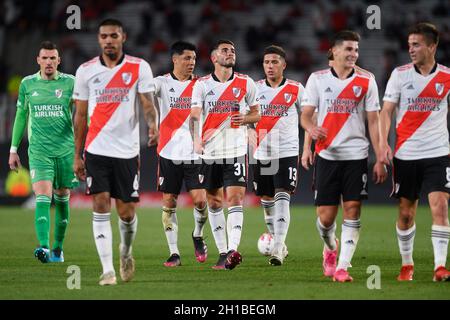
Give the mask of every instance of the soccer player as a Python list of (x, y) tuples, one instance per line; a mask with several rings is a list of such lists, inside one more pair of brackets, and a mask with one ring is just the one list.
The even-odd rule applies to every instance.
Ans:
[[(383, 100), (384, 102), (380, 117), (381, 125), (381, 149), (384, 163), (389, 164), (393, 156), (393, 189), (392, 196), (399, 200), (399, 214), (396, 227), (398, 241), (402, 262), (401, 270), (397, 280), (402, 281), (413, 280), (414, 267), (413, 256), (413, 247), (416, 228), (415, 218), (419, 195), (422, 190), (428, 197), (432, 218), (431, 237), (434, 253), (434, 281), (450, 280), (450, 272), (445, 268), (450, 231), (448, 216), (448, 206), (450, 187), (450, 179), (449, 136), (447, 124), (450, 84), (450, 69), (436, 63), (435, 56), (439, 38), (436, 27), (428, 23), (419, 23), (409, 31), (408, 44), (411, 63), (394, 69), (388, 82)], [(395, 109), (397, 111), (396, 122), (396, 143), (393, 153), (387, 141), (391, 123), (391, 118)]]
[(197, 79), (193, 74), (196, 61), (196, 48), (193, 44), (179, 40), (171, 46), (171, 54), (173, 65), (173, 72), (154, 78), (155, 92), (160, 110), (160, 115), (159, 141), (157, 151), (159, 156), (158, 161), (158, 190), (163, 193), (162, 221), (170, 252), (170, 256), (164, 265), (168, 267), (173, 267), (181, 265), (180, 255), (177, 243), (178, 239), (178, 225), (176, 211), (178, 197), (184, 180), (186, 188), (190, 194), (194, 204), (194, 215), (195, 227), (192, 235), (197, 262), (203, 263), (207, 257), (207, 247), (203, 239), (203, 230), (207, 217), (206, 194), (199, 180), (200, 169), (199, 156), (194, 152), (192, 138), (189, 131), (189, 119), (191, 105), (192, 89)]
[[(130, 281), (134, 275), (135, 265), (132, 253), (132, 245), (137, 229), (136, 203), (139, 199), (139, 122), (137, 97), (139, 97), (149, 129), (150, 144), (155, 144), (157, 137), (156, 111), (152, 100), (153, 78), (149, 64), (144, 60), (124, 54), (122, 47), (127, 37), (119, 20), (107, 19), (100, 24), (98, 31), (98, 41), (102, 51), (101, 55), (81, 65), (76, 72), (74, 99), (76, 98), (74, 171), (80, 179), (85, 180), (87, 185), (86, 194), (93, 196), (93, 232), (97, 249), (103, 269), (99, 285), (116, 285), (116, 278), (113, 264), (112, 241), (112, 233), (110, 221), (111, 197), (116, 199), (115, 204), (119, 216), (120, 246), (120, 275), (123, 281)], [(84, 142), (84, 159), (81, 155)], [(88, 118), (90, 124), (87, 130)]]
[[(317, 222), (318, 231), (324, 242), (323, 259), (324, 276), (333, 277), (334, 281), (345, 282), (353, 280), (348, 271), (359, 238), (360, 226), (361, 201), (367, 197), (368, 167), (367, 163), (369, 142), (365, 134), (365, 116), (367, 116), (370, 138), (378, 159), (373, 170), (373, 177), (376, 183), (384, 182), (387, 174), (379, 156), (379, 132), (378, 115), (379, 105), (377, 84), (372, 74), (355, 67), (358, 56), (359, 35), (351, 31), (341, 31), (335, 35), (332, 45), (333, 62), (330, 68), (313, 73), (308, 80), (302, 102), (301, 124), (307, 133), (316, 141), (315, 150), (316, 155), (314, 180), (315, 202), (318, 217)], [(336, 268), (338, 244), (335, 234), (336, 226), (335, 221), (342, 196), (342, 200), (344, 221), (342, 227), (339, 262)], [(317, 109), (317, 126), (313, 120), (313, 116)]]
[[(213, 269), (232, 269), (242, 262), (242, 256), (237, 250), (240, 243), (243, 221), (243, 203), (247, 179), (247, 125), (256, 122), (260, 119), (259, 106), (256, 101), (256, 87), (254, 81), (246, 75), (235, 72), (233, 68), (236, 60), (235, 45), (229, 40), (218, 40), (211, 53), (211, 60), (214, 65), (213, 73), (197, 80), (193, 89), (190, 126), (195, 152), (201, 155), (203, 161), (200, 178), (204, 184), (207, 196), (209, 221), (219, 253), (219, 258)], [(228, 216), (227, 222), (223, 211), (224, 195), (225, 190), (228, 207)], [(202, 121), (201, 136), (199, 125)]]
[[(43, 263), (52, 262), (64, 262), (63, 244), (69, 220), (70, 206), (69, 208), (70, 189), (79, 183), (72, 171), (74, 142), (72, 119), (72, 96), (74, 84), (74, 76), (57, 71), (61, 60), (56, 45), (48, 41), (44, 41), (41, 45), (37, 59), (40, 69), (37, 73), (25, 77), (20, 84), (16, 115), (13, 130), (9, 161), (10, 170), (17, 170), (21, 165), (17, 150), (19, 146), (28, 122), (28, 136), (29, 146), (28, 150), (30, 171), (33, 190), (36, 196), (35, 227), (39, 245), (34, 252), (35, 257)], [(55, 204), (55, 223), (53, 247), (51, 253), (49, 240), (50, 226), (50, 208), (53, 194)]]
[(258, 101), (261, 109), (261, 118), (256, 127), (257, 141), (253, 156), (258, 161), (253, 166), (254, 178), (253, 185), (255, 194), (261, 198), (261, 204), (264, 209), (264, 218), (268, 229), (274, 238), (274, 248), (269, 259), (269, 263), (275, 266), (282, 265), (287, 253), (285, 242), (290, 222), (290, 197), (295, 191), (297, 184), (297, 176), (299, 156), (299, 145), (298, 130), (301, 98), (305, 88), (298, 82), (284, 78), (284, 72), (286, 65), (286, 55), (284, 49), (278, 46), (272, 45), (264, 49), (263, 60), (263, 67), (266, 78), (257, 82)]

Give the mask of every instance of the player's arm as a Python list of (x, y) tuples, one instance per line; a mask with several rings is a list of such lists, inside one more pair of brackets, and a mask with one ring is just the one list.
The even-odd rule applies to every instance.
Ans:
[(23, 137), (27, 123), (28, 115), (27, 103), (25, 95), (25, 88), (22, 82), (19, 89), (19, 94), (17, 104), (16, 114), (13, 127), (11, 145), (9, 159), (8, 163), (11, 170), (16, 170), (21, 167), (21, 164), (19, 156), (17, 152), (19, 146)]
[(302, 110), (301, 119), (301, 125), (304, 129), (311, 137), (312, 139), (316, 140), (325, 139), (327, 136), (327, 129), (322, 127), (317, 126), (314, 121), (315, 107), (313, 106), (305, 105), (307, 106), (303, 106)]
[(248, 111), (245, 115), (240, 113), (236, 114), (231, 117), (231, 122), (239, 126), (242, 125), (247, 125), (252, 124), (258, 122), (261, 118), (260, 111), (260, 107), (256, 100), (256, 94), (257, 90), (256, 85), (253, 80), (249, 78), (247, 82), (247, 92), (245, 96), (245, 101), (249, 107)]
[(200, 154), (204, 153), (203, 152), (203, 145), (201, 140), (200, 131), (200, 121), (201, 117), (202, 109), (201, 107), (196, 107), (192, 106), (191, 109), (189, 123), (189, 127), (191, 135), (193, 141), (194, 149), (195, 153)]
[[(312, 139), (310, 134), (306, 131), (305, 130), (304, 139), (303, 150), (301, 158), (301, 162), (303, 167), (307, 170), (309, 170), (309, 165), (313, 165), (314, 161), (314, 155), (311, 148), (312, 143)], [(317, 114), (318, 113), (314, 112), (313, 116), (313, 120), (312, 118), (314, 124), (317, 124)]]
[(397, 107), (397, 103), (392, 102), (388, 101), (384, 101), (382, 111), (381, 109), (380, 116), (380, 154), (381, 160), (384, 164), (389, 165), (393, 157), (392, 149), (389, 145), (388, 140), (389, 133), (391, 125), (391, 121), (394, 111)]
[(376, 184), (381, 183), (385, 181), (387, 177), (387, 171), (385, 166), (381, 160), (380, 143), (380, 132), (379, 111), (368, 111), (367, 114), (368, 125), (369, 133), (373, 148), (375, 152), (376, 156), (376, 162), (373, 169), (373, 179)]
[(85, 180), (86, 177), (84, 161), (82, 157), (82, 150), (86, 137), (87, 132), (88, 110), (88, 100), (75, 100), (74, 132), (75, 153), (74, 155), (73, 170), (77, 177), (81, 180)]
[(145, 119), (149, 129), (149, 137), (148, 146), (152, 146), (158, 144), (159, 135), (157, 121), (157, 112), (156, 110), (154, 96), (152, 92), (148, 92), (144, 93), (139, 93), (140, 100), (143, 110)]

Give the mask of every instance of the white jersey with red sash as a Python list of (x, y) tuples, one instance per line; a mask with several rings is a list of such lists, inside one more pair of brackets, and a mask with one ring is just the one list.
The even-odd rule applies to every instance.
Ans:
[(413, 64), (408, 64), (394, 69), (388, 82), (383, 100), (397, 104), (395, 157), (402, 160), (413, 160), (445, 156), (449, 154), (449, 134), (447, 126), (447, 117), (449, 101), (450, 83), (450, 69), (437, 63), (429, 75), (422, 76)]
[(240, 157), (247, 153), (247, 130), (246, 126), (240, 126), (233, 129), (230, 119), (232, 112), (238, 112), (246, 114), (251, 106), (257, 105), (256, 98), (256, 86), (253, 80), (248, 76), (234, 72), (228, 81), (222, 83), (213, 74), (198, 79), (194, 86), (192, 98), (192, 108), (202, 108), (202, 138), (204, 145), (204, 153), (200, 156), (205, 159), (216, 159)]
[(160, 114), (160, 118), (159, 141), (157, 151), (160, 156), (172, 160), (194, 160), (200, 158), (194, 152), (192, 138), (189, 129), (189, 118), (191, 107), (192, 90), (197, 78), (185, 81), (180, 81), (171, 73), (154, 78), (155, 90), (155, 94), (158, 99)]
[(298, 82), (284, 78), (282, 82), (277, 88), (272, 88), (267, 82), (267, 80), (261, 80), (256, 83), (258, 94), (257, 100), (260, 106), (261, 114), (261, 119), (256, 126), (257, 138), (257, 146), (254, 153), (254, 158), (261, 160), (270, 160), (294, 156), (298, 156), (299, 152), (299, 141), (298, 132), (300, 103), (305, 88)]
[(145, 61), (125, 54), (121, 61), (113, 68), (108, 68), (102, 61), (101, 57), (97, 57), (81, 65), (77, 70), (73, 98), (77, 100), (88, 100), (89, 127), (85, 143), (85, 150), (93, 154), (126, 159), (132, 158), (139, 154), (140, 145), (139, 140), (139, 117), (137, 97), (137, 93), (143, 93), (153, 91), (152, 81), (153, 77), (150, 65)]
[(312, 73), (308, 80), (302, 102), (302, 106), (314, 106), (318, 114), (318, 125), (328, 130), (327, 137), (316, 142), (315, 151), (323, 158), (329, 160), (360, 160), (368, 157), (369, 142), (366, 136), (365, 123), (365, 112), (378, 111), (380, 108), (377, 85), (374, 76), (370, 73), (359, 69), (355, 70), (345, 79), (339, 79), (332, 68)]

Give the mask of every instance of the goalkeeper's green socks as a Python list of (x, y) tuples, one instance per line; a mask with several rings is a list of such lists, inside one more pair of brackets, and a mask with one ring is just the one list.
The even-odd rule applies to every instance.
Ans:
[(70, 207), (69, 204), (70, 194), (64, 195), (58, 195), (54, 194), (55, 206), (55, 223), (54, 238), (53, 249), (59, 248), (63, 251), (63, 243), (65, 236), (66, 229), (69, 222)]
[(41, 247), (49, 248), (49, 242), (50, 220), (50, 214), (51, 198), (45, 195), (36, 195), (35, 222), (35, 227), (38, 240)]

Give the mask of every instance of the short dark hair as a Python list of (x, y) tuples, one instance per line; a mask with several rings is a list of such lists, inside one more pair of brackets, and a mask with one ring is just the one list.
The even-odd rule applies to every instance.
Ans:
[(225, 39), (221, 39), (217, 41), (211, 50), (211, 54), (214, 50), (217, 50), (220, 45), (223, 44), (229, 44), (233, 46), (234, 47), (235, 47), (234, 43), (230, 40)]
[(123, 25), (120, 20), (112, 18), (108, 18), (104, 20), (99, 24), (98, 29), (103, 26), (115, 26), (120, 27), (123, 31)]
[(195, 51), (196, 51), (196, 46), (193, 44), (189, 42), (183, 41), (177, 41), (171, 45), (170, 51), (170, 55), (173, 56), (176, 54), (180, 55), (183, 54), (184, 50)]
[(432, 43), (434, 44), (438, 44), (439, 42), (439, 32), (436, 27), (436, 26), (430, 23), (425, 22), (421, 22), (411, 27), (409, 30), (408, 36), (412, 34), (418, 34), (423, 35), (427, 43), (428, 44)]
[(274, 45), (270, 45), (264, 49), (263, 56), (264, 56), (267, 54), (277, 54), (284, 59), (286, 59), (286, 53), (282, 47), (280, 46)]
[(333, 47), (337, 45), (339, 45), (344, 41), (354, 41), (359, 42), (360, 40), (360, 35), (356, 32), (349, 30), (342, 30), (335, 34), (332, 40), (331, 47)]
[(46, 41), (41, 42), (40, 46), (39, 51), (42, 49), (49, 50), (57, 50), (57, 48), (56, 44), (50, 41), (46, 40)]

